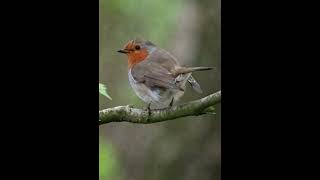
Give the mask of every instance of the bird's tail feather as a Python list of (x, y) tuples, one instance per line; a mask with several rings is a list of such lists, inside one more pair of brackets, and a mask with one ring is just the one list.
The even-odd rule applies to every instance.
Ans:
[(201, 94), (202, 92), (202, 90), (200, 86), (195, 79), (191, 76), (188, 78), (188, 81), (192, 87), (197, 93)]
[[(202, 71), (216, 69), (212, 67), (180, 67), (175, 70), (175, 75), (186, 74), (191, 73), (197, 71)], [(188, 79), (188, 81), (192, 87), (196, 92), (201, 94), (202, 92), (201, 88), (200, 86), (194, 78), (190, 75)]]
[(190, 73), (196, 71), (202, 71), (215, 69), (212, 67), (181, 67), (177, 69), (176, 70), (176, 74), (181, 74)]

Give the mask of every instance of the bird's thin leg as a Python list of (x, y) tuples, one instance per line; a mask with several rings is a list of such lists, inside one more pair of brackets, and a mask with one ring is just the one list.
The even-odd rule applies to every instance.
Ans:
[(152, 102), (148, 103), (146, 110), (147, 110), (149, 117), (151, 114), (151, 103)]
[(169, 107), (172, 107), (174, 101), (174, 97), (173, 97), (169, 105)]

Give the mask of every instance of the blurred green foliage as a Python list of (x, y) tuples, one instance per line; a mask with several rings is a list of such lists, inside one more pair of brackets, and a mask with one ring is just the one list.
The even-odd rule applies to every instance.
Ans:
[[(165, 43), (167, 39), (166, 37), (168, 32), (172, 31), (172, 27), (175, 27), (176, 21), (177, 12), (179, 11), (179, 5), (181, 5), (182, 0), (163, 0), (159, 1), (141, 0), (137, 1), (133, 0), (100, 0), (100, 37), (101, 43), (109, 43), (106, 41), (107, 37), (105, 36), (114, 37), (122, 37), (122, 44), (125, 40), (129, 40), (133, 38), (138, 36), (143, 37), (148, 39), (152, 37), (152, 40), (160, 44)], [(111, 29), (112, 35), (108, 33), (103, 33), (108, 30), (110, 27)], [(116, 40), (121, 40), (121, 38)]]
[(101, 140), (104, 139), (100, 137), (99, 146), (99, 175), (100, 179), (106, 180), (109, 179), (114, 179), (115, 173), (117, 169), (118, 165), (117, 166), (116, 154), (111, 144), (107, 143), (108, 142)]

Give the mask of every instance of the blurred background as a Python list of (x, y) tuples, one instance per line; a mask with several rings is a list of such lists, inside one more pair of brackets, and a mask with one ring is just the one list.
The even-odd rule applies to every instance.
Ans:
[[(108, 85), (108, 94), (112, 97), (112, 101), (100, 95), (99, 104), (100, 109), (123, 105), (132, 104), (137, 107), (145, 107), (144, 103), (135, 95), (128, 82), (126, 56), (116, 52), (128, 41), (136, 37), (140, 37), (151, 41), (158, 46), (170, 51), (183, 65), (194, 66), (210, 66), (217, 67), (216, 71), (197, 72), (193, 74), (195, 78), (200, 84), (204, 92), (203, 94), (198, 94), (188, 87), (184, 97), (180, 101), (180, 103), (198, 99), (215, 92), (220, 89), (220, 0), (160, 0), (156, 1), (144, 0), (99, 0), (99, 29), (100, 33), (99, 52), (99, 82)], [(99, 126), (100, 143), (99, 148), (99, 168), (100, 180), (192, 180), (196, 179), (203, 180), (219, 180), (221, 176), (221, 166), (220, 105), (216, 105), (216, 115), (207, 115), (196, 117), (186, 117), (175, 120), (153, 124), (111, 123)]]

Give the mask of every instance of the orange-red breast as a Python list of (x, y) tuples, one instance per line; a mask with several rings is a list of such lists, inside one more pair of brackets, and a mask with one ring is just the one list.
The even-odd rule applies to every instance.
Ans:
[(176, 58), (167, 51), (158, 47), (153, 42), (139, 39), (132, 40), (125, 44), (124, 48), (117, 51), (126, 54), (128, 58), (128, 75), (130, 84), (138, 97), (148, 104), (150, 109), (151, 103), (159, 107), (165, 107), (173, 104), (181, 98), (185, 92), (187, 81), (197, 93), (202, 93), (200, 86), (192, 76), (191, 73), (195, 71), (208, 70), (213, 69), (210, 67), (186, 67), (180, 66)]

